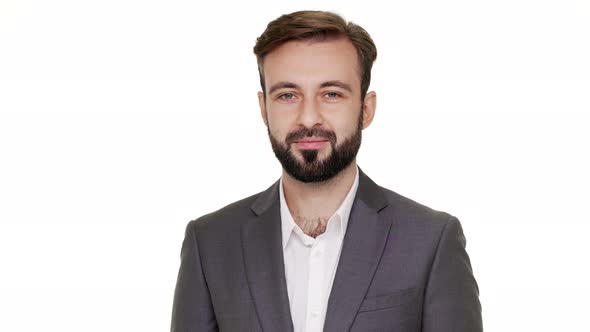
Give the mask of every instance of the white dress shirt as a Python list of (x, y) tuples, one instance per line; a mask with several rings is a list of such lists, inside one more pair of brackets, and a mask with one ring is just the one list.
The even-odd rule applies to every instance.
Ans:
[(359, 173), (357, 165), (355, 180), (349, 192), (338, 209), (329, 219), (326, 231), (315, 239), (305, 234), (295, 222), (290, 212), (285, 199), (283, 187), (282, 176), (280, 182), (280, 199), (282, 239), (285, 268), (285, 273), (294, 332), (322, 332), (324, 324), (328, 301), (341, 251), (343, 239), (345, 234), (352, 205), (358, 187)]

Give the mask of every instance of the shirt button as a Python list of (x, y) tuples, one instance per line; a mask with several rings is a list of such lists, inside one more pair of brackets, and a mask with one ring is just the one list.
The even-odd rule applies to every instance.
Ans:
[(316, 251), (314, 255), (316, 256), (314, 257), (320, 257), (322, 255), (322, 251), (321, 250), (317, 250), (319, 251)]
[(312, 311), (311, 314), (313, 318), (317, 318), (319, 314), (319, 312), (317, 311)]

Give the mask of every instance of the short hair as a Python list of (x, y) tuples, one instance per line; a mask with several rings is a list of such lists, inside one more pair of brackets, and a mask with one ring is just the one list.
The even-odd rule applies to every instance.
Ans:
[(372, 66), (377, 56), (377, 49), (370, 35), (360, 26), (352, 22), (348, 22), (342, 17), (336, 13), (324, 11), (298, 11), (283, 15), (268, 24), (264, 32), (257, 39), (253, 50), (257, 58), (260, 83), (265, 97), (266, 96), (263, 67), (263, 62), (266, 55), (276, 48), (289, 41), (310, 39), (321, 40), (331, 37), (339, 37), (343, 36), (349, 39), (356, 49), (359, 61), (361, 84), (361, 103), (364, 98), (370, 84)]

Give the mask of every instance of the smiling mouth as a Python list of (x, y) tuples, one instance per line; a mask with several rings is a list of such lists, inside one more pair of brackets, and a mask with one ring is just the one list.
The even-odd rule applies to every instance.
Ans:
[(320, 139), (316, 140), (305, 140), (297, 141), (295, 142), (297, 146), (301, 149), (317, 149), (321, 148), (324, 144), (328, 142), (328, 140), (323, 139)]

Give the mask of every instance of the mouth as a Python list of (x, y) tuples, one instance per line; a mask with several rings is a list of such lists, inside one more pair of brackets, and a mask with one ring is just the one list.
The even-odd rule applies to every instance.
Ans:
[(305, 140), (300, 140), (295, 142), (298, 148), (303, 149), (320, 149), (324, 144), (328, 142), (328, 140), (326, 139), (309, 139)]

